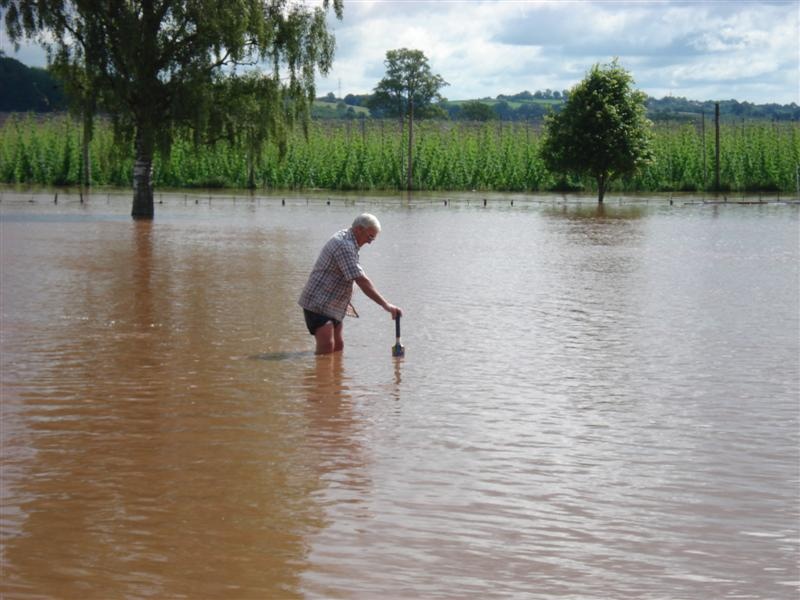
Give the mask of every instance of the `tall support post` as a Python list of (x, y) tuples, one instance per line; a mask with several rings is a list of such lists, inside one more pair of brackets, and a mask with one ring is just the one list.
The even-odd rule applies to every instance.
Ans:
[(707, 172), (706, 149), (705, 126), (705, 113), (704, 109), (701, 113), (701, 144), (702, 148), (703, 170), (703, 191), (705, 192), (707, 188)]
[(409, 124), (408, 147), (408, 157), (407, 180), (407, 190), (412, 191), (413, 171), (413, 109), (413, 93), (409, 91)]
[(720, 191), (720, 113), (719, 104), (717, 101), (715, 104), (715, 191)]

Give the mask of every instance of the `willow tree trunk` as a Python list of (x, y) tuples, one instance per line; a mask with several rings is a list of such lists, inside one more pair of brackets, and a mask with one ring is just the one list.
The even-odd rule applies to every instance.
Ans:
[(251, 190), (255, 189), (255, 159), (248, 152), (247, 161), (247, 188)]
[(152, 164), (155, 144), (154, 130), (148, 127), (138, 127), (136, 141), (136, 159), (134, 164), (133, 181), (134, 194), (133, 199), (132, 218), (137, 219), (154, 219), (154, 200), (152, 176)]
[(604, 202), (604, 198), (608, 181), (607, 175), (605, 173), (597, 175), (598, 189), (598, 203), (601, 204)]

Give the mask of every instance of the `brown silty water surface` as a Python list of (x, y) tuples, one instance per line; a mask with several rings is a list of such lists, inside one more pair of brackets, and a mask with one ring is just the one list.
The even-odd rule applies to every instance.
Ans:
[[(300, 196), (203, 201), (167, 196), (153, 223), (130, 221), (128, 195), (53, 203), (5, 192), (0, 205), (2, 338), (2, 582), (2, 598), (797, 598), (799, 546), (800, 243), (797, 205), (709, 206), (656, 200), (595, 205), (494, 197), (486, 208), (472, 196), (413, 200)], [(386, 314), (358, 291), (353, 298), (361, 318), (345, 320), (345, 351), (334, 357), (316, 358), (296, 300), (318, 251), (330, 235), (364, 211), (376, 213), (384, 226), (378, 241), (361, 249), (361, 263), (386, 298), (403, 307), (404, 359), (393, 359), (394, 325)]]

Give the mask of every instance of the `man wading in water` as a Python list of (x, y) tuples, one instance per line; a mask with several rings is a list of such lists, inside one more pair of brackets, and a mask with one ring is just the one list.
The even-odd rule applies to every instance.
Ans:
[(356, 217), (349, 229), (342, 230), (333, 235), (321, 251), (298, 302), (303, 309), (307, 327), (316, 340), (316, 354), (327, 354), (343, 350), (343, 320), (347, 313), (353, 290), (353, 283), (357, 284), (367, 296), (391, 314), (393, 320), (402, 315), (402, 310), (386, 301), (366, 275), (359, 262), (359, 248), (374, 241), (382, 228), (374, 215), (366, 213)]

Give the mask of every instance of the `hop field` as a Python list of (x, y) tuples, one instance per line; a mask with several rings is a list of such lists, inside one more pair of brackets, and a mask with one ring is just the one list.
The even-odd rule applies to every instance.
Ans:
[[(594, 181), (549, 172), (538, 154), (543, 133), (532, 124), (499, 122), (483, 124), (430, 121), (415, 124), (413, 177), (415, 190), (483, 190), (520, 192), (572, 189), (593, 190)], [(275, 148), (269, 145), (252, 166), (252, 179), (257, 187), (272, 189), (395, 190), (405, 188), (407, 132), (395, 121), (354, 121), (312, 122), (307, 138), (299, 131), (291, 136), (286, 154), (281, 158)], [(800, 124), (795, 122), (723, 121), (720, 130), (720, 189), (734, 191), (795, 191), (800, 161)], [(58, 186), (79, 185), (81, 168), (81, 129), (78, 123), (65, 115), (37, 119), (17, 114), (0, 125), (0, 183)], [(654, 127), (654, 162), (635, 176), (613, 182), (612, 191), (710, 191), (715, 185), (715, 136), (713, 123), (659, 124)], [(154, 162), (154, 182), (157, 187), (185, 188), (200, 187), (246, 188), (251, 178), (246, 147), (225, 141), (210, 145), (196, 145), (189, 134), (177, 138), (168, 155), (157, 155)], [(93, 185), (130, 186), (132, 179), (133, 149), (116, 145), (109, 123), (99, 122), (90, 146), (91, 176)]]

